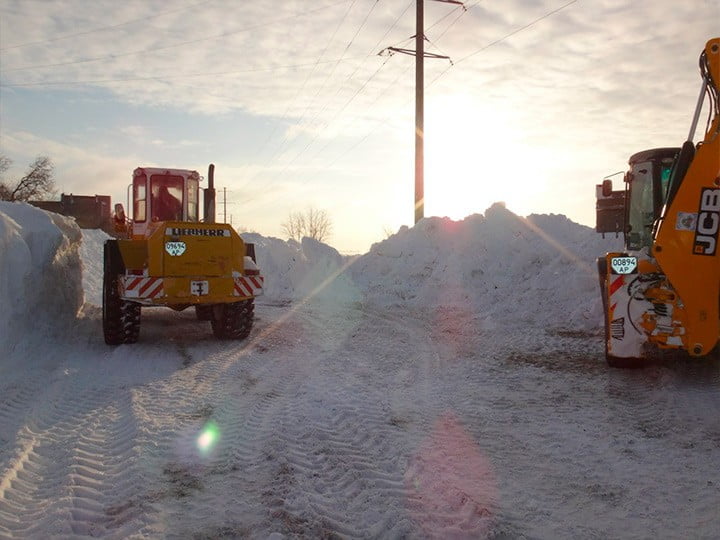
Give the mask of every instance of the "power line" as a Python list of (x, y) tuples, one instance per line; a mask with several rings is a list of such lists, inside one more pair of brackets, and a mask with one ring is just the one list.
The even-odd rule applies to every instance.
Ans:
[[(389, 56), (383, 63), (365, 82), (338, 111), (331, 120), (324, 124), (327, 125), (334, 121), (360, 93), (379, 72), (389, 59)], [(411, 0), (410, 2), (393, 23), (374, 47), (373, 50), (383, 41), (413, 4), (415, 0)], [(284, 166), (278, 175), (284, 173), (297, 159), (301, 155), (320, 137), (317, 133), (308, 144), (288, 163)], [(389, 88), (394, 86), (400, 78), (410, 69), (409, 65), (404, 71), (383, 90), (369, 106), (373, 107), (380, 97), (384, 95)], [(383, 120), (364, 137), (359, 141), (343, 153), (344, 156), (357, 146), (366, 140), (370, 135), (374, 131), (387, 121)], [(328, 147), (331, 142), (327, 142), (324, 146), (319, 149), (312, 157), (314, 159)], [(434, 27), (447, 17), (446, 15), (434, 23), (430, 28)], [(257, 172), (247, 184), (251, 183), (261, 172)], [(337, 159), (332, 162), (330, 166), (334, 165)], [(415, 38), (411, 37), (401, 43)], [(356, 69), (349, 78), (353, 76), (357, 70)], [(442, 3), (446, 0), (440, 0)], [(449, 13), (454, 13), (454, 10)]]
[(153, 19), (173, 13), (191, 10), (216, 0), (204, 0), (204, 1), (185, 7), (161, 12), (154, 15), (134, 19), (108, 26), (101, 27), (90, 30), (65, 35), (38, 41), (19, 44), (9, 46), (0, 49), (2, 51), (36, 45), (44, 44), (77, 37), (83, 36), (102, 31), (113, 30), (128, 25)]
[[(177, 43), (169, 45), (153, 47), (152, 48), (91, 58), (75, 60), (50, 64), (27, 66), (17, 68), (3, 69), (4, 73), (23, 71), (33, 69), (40, 69), (72, 65), (107, 60), (113, 60), (119, 58), (142, 54), (152, 53), (210, 40), (222, 38), (240, 33), (249, 31), (268, 26), (284, 21), (312, 14), (337, 5), (348, 2), (350, 0), (340, 0), (333, 3), (311, 10), (296, 13), (290, 16), (259, 24), (215, 35)], [(357, 0), (352, 0), (353, 4)]]
[(151, 80), (162, 80), (181, 79), (198, 77), (219, 76), (251, 73), (280, 71), (287, 69), (295, 69), (313, 66), (320, 64), (328, 64), (340, 61), (349, 61), (362, 57), (353, 57), (345, 59), (335, 59), (317, 62), (277, 66), (266, 68), (256, 68), (241, 70), (236, 70), (217, 72), (196, 72), (184, 74), (164, 75), (158, 75), (143, 77), (135, 77), (104, 79), (98, 79), (74, 81), (51, 81), (28, 83), (22, 83), (4, 84), (0, 83), (0, 87), (18, 87), (41, 86), (71, 85), (94, 84), (100, 84), (120, 82), (131, 82)]
[[(380, 71), (387, 61), (387, 59), (381, 65), (359, 88), (327, 124), (333, 122), (361, 92)], [(411, 0), (406, 7), (394, 21), (388, 29), (373, 47), (365, 58), (366, 59), (373, 55), (378, 46), (397, 25), (400, 20), (413, 4), (415, 0)], [(316, 135), (310, 142), (293, 160), (293, 161), (308, 149), (311, 144), (315, 142), (320, 135)], [(385, 95), (386, 87), (369, 106), (373, 107), (381, 95)], [(246, 182), (246, 185), (250, 185), (261, 172), (256, 172), (251, 179)], [(346, 81), (351, 79), (358, 70), (361, 63), (360, 62), (356, 68)], [(327, 147), (328, 143), (315, 153), (313, 159)], [(388, 88), (395, 84), (404, 71), (393, 81), (388, 86)], [(282, 170), (283, 173), (288, 168), (291, 163), (288, 163)], [(286, 136), (281, 146), (287, 138)], [(277, 154), (277, 150), (273, 155)]]
[[(577, 2), (577, 0), (573, 0), (549, 12), (521, 27), (486, 45), (480, 49), (458, 60), (455, 65), (505, 40), (533, 26), (542, 20), (547, 18)], [(328, 163), (324, 168), (331, 168), (338, 162), (343, 159), (351, 152), (370, 138), (370, 136), (383, 126), (389, 124), (389, 119), (385, 118), (380, 120), (362, 137), (348, 147), (343, 153), (336, 156), (335, 159)], [(400, 73), (396, 79), (389, 84), (386, 90), (395, 85), (398, 80), (410, 69), (409, 65), (404, 71)], [(453, 66), (450, 66), (425, 87), (430, 87)], [(478, 2), (469, 8), (475, 7), (481, 0), (478, 0)], [(407, 104), (412, 98), (408, 98), (405, 102)]]
[[(311, 71), (305, 79), (302, 85), (298, 90), (295, 95), (292, 102), (288, 104), (281, 120), (277, 122), (273, 130), (260, 148), (260, 151), (264, 150), (279, 126), (287, 117), (292, 106), (298, 99), (300, 94), (307, 84), (309, 80), (325, 54), (354, 4), (357, 0), (352, 0), (351, 4), (336, 27), (331, 36), (326, 43)], [(287, 132), (275, 150), (267, 159), (268, 162), (277, 155), (284, 146), (288, 139)], [(249, 182), (253, 181), (259, 173), (256, 173)]]
[(543, 20), (565, 9), (579, 0), (572, 0), (557, 8), (548, 12), (525, 25), (489, 43), (477, 50), (459, 59), (443, 71), (430, 82), (427, 86), (428, 87), (432, 86), (435, 82), (447, 73), (453, 66), (458, 64), (513, 36), (533, 26)]
[[(479, 4), (483, 0), (478, 0), (473, 4), (465, 7), (451, 23), (436, 37), (436, 40), (439, 41), (464, 15)], [(451, 11), (448, 15), (452, 14)], [(431, 26), (428, 30), (432, 28)]]
[[(355, 33), (346, 46), (340, 59), (342, 59), (353, 43), (364, 26), (379, 1), (380, 0), (375, 0), (371, 7)], [(324, 83), (317, 91), (313, 100), (314, 101), (326, 85), (333, 73), (339, 63), (339, 60), (333, 67), (333, 68), (326, 78)], [(319, 115), (327, 109), (327, 101), (326, 104), (319, 110), (317, 112), (310, 121), (310, 125), (317, 119)], [(317, 136), (298, 154), (288, 165), (295, 161), (315, 140)], [(344, 86), (348, 79), (346, 79), (344, 83), (338, 87), (338, 89), (332, 99), (335, 99)], [(358, 70), (356, 69), (353, 74)]]

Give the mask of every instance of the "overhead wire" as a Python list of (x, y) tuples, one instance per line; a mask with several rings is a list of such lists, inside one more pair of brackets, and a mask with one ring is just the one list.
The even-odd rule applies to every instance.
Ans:
[(185, 7), (164, 11), (156, 14), (133, 19), (124, 22), (75, 33), (37, 41), (18, 44), (0, 48), (0, 51), (4, 51), (18, 48), (55, 42), (59, 41), (83, 36), (102, 31), (107, 31), (112, 30), (135, 23), (144, 22), (173, 13), (191, 10), (217, 0), (205, 0)]
[[(459, 61), (454, 63), (456, 64), (485, 50), (490, 47), (499, 43), (533, 26), (539, 22), (547, 18), (577, 2), (577, 0), (573, 0), (555, 9), (546, 13), (540, 17), (521, 27), (488, 44), (482, 48), (464, 57)], [(328, 164), (325, 168), (331, 168), (339, 161), (343, 159), (351, 152), (370, 138), (370, 136), (383, 126), (388, 124), (390, 120), (386, 118), (382, 118), (364, 136), (356, 141), (341, 154), (338, 154), (335, 159)], [(425, 89), (434, 83), (452, 67), (452, 65), (445, 70), (429, 84), (425, 85)], [(404, 75), (412, 66), (408, 66), (405, 71), (399, 75)], [(481, 0), (479, 0), (471, 7), (475, 7)], [(405, 101), (406, 104), (413, 98), (411, 97)], [(399, 80), (399, 76), (395, 81)]]
[[(332, 167), (336, 163), (365, 141), (378, 129), (383, 125), (388, 123), (388, 119), (382, 119), (363, 137), (354, 143), (344, 152), (333, 160), (326, 168)], [(387, 90), (395, 85), (400, 78), (410, 69), (411, 65), (408, 65), (404, 71), (400, 72), (398, 76), (383, 90), (369, 106), (374, 106), (381, 97), (386, 94)], [(393, 24), (383, 37), (386, 37), (399, 20), (408, 10), (414, 2), (412, 0)], [(459, 6), (458, 7), (439, 19), (428, 28), (429, 29), (436, 26), (450, 15), (463, 7)], [(360, 89), (364, 88), (377, 74), (386, 63), (389, 57), (384, 62)], [(314, 159), (331, 144), (328, 141), (324, 146), (317, 151), (312, 157)], [(459, 16), (448, 26), (443, 34), (467, 11), (463, 9)], [(361, 92), (357, 91), (352, 97), (341, 109), (341, 111), (345, 109), (354, 98)], [(317, 134), (305, 147), (301, 153), (302, 153), (318, 138)], [(295, 157), (291, 162), (286, 165), (279, 174), (284, 173), (295, 160)], [(398, 45), (414, 39), (414, 35), (402, 41)], [(482, 0), (478, 0), (475, 5), (476, 5)], [(307, 180), (300, 183), (306, 184)]]
[[(336, 113), (330, 121), (326, 123), (328, 125), (334, 121), (367, 86), (383, 68), (387, 62), (387, 58), (375, 71), (356, 91), (343, 105)], [(373, 47), (365, 58), (365, 60), (374, 54), (380, 44), (390, 33), (394, 29), (405, 14), (414, 3), (415, 0), (410, 0), (406, 7), (395, 19), (388, 29)], [(301, 152), (302, 153), (308, 149), (318, 138), (320, 134), (316, 134)], [(323, 151), (330, 143), (328, 142), (312, 156), (312, 160)], [(358, 70), (361, 63), (355, 69), (346, 80), (351, 80)], [(251, 183), (260, 173), (258, 171), (247, 184)], [(290, 163), (283, 168), (283, 172), (288, 168)], [(376, 98), (370, 105), (374, 105), (378, 98)], [(361, 26), (367, 21), (367, 15)], [(354, 36), (356, 37), (359, 32), (359, 29)], [(380, 96), (386, 91), (384, 89)], [(341, 86), (336, 95), (342, 88)], [(397, 79), (391, 83), (395, 83)]]
[[(302, 85), (298, 90), (295, 95), (292, 102), (287, 105), (285, 112), (281, 120), (275, 123), (275, 126), (262, 145), (259, 152), (263, 151), (271, 139), (281, 123), (288, 117), (291, 107), (298, 99), (300, 94), (307, 84), (312, 75), (315, 71), (315, 69), (322, 59), (330, 45), (334, 39), (339, 29), (342, 25), (356, 0), (352, 0), (351, 4), (345, 12), (342, 18), (334, 30), (331, 36), (327, 41), (316, 62), (312, 70), (305, 79)], [(266, 160), (266, 165), (284, 148), (288, 138), (287, 131), (280, 143), (275, 150)], [(251, 184), (260, 173), (260, 172), (256, 172), (245, 184)]]
[(516, 29), (489, 43), (477, 50), (459, 59), (449, 66), (432, 80), (429, 84), (425, 85), (425, 88), (429, 88), (448, 72), (451, 68), (480, 53), (531, 27), (545, 19), (565, 9), (579, 0), (570, 0), (570, 1), (555, 9), (546, 13), (523, 26)]
[(463, 8), (455, 19), (435, 38), (438, 41), (467, 13), (479, 4), (480, 4), (482, 0), (477, 0), (473, 5), (467, 6), (463, 6)]
[[(70, 85), (99, 84), (145, 81), (146, 80), (159, 80), (184, 79), (198, 77), (220, 76), (263, 72), (267, 73), (289, 69), (296, 69), (313, 66), (317, 66), (318, 61), (306, 63), (247, 69), (216, 72), (198, 72), (167, 75), (163, 74), (143, 77), (130, 77), (106, 79), (94, 79), (71, 81), (51, 81), (5, 84), (0, 82), (0, 87), (18, 87)], [(339, 61), (337, 59), (329, 59), (331, 60), (320, 61), (319, 64), (328, 64)], [(349, 61), (359, 58), (363, 58), (358, 56), (344, 59), (341, 61)]]
[[(347, 52), (367, 21), (374, 9), (380, 0), (375, 0), (370, 9), (353, 36), (346, 46), (340, 59), (342, 59)], [(317, 134), (293, 159), (287, 166), (290, 165), (298, 159), (317, 138)], [(327, 83), (340, 61), (338, 61), (326, 78), (324, 83), (317, 91), (315, 95), (315, 100)], [(313, 124), (320, 114), (326, 110), (327, 106), (327, 101), (324, 106), (318, 110), (308, 124)], [(332, 99), (336, 97), (343, 88), (345, 83), (342, 84), (338, 89)], [(325, 126), (327, 126), (327, 123), (325, 123), (320, 129)]]
[[(292, 15), (252, 26), (250, 26), (214, 35), (162, 46), (158, 46), (140, 50), (114, 54), (91, 58), (81, 59), (51, 64), (25, 66), (17, 68), (3, 69), (4, 73), (23, 71), (34, 69), (41, 69), (71, 65), (108, 60), (112, 60), (129, 56), (153, 53), (210, 40), (224, 38), (233, 35), (276, 24), (277, 23), (309, 15), (340, 4), (346, 3), (351, 0), (339, 0), (334, 3), (301, 12), (297, 12)], [(357, 0), (352, 0), (353, 3)]]

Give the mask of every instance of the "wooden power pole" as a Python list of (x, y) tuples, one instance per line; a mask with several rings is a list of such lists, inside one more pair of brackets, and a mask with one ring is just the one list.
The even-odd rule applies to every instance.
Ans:
[(416, 34), (415, 38), (416, 50), (415, 107), (415, 193), (414, 213), (416, 225), (424, 216), (424, 37), (424, 0), (416, 0)]
[[(392, 47), (387, 47), (388, 51), (412, 55), (416, 57), (415, 98), (415, 181), (414, 214), (416, 225), (424, 216), (424, 58), (434, 58), (449, 59), (449, 57), (431, 53), (425, 53), (424, 48), (425, 37), (424, 32), (424, 0), (416, 0), (416, 21), (415, 50)], [(463, 3), (457, 0), (432, 0), (435, 1), (459, 5), (464, 7)]]

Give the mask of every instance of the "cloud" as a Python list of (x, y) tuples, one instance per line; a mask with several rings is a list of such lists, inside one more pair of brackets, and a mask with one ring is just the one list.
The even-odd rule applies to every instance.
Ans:
[[(100, 154), (95, 151), (72, 145), (60, 143), (54, 140), (41, 138), (29, 132), (18, 132), (3, 136), (3, 153), (21, 157), (14, 162), (14, 171), (22, 170), (38, 155), (49, 155), (55, 167), (56, 186), (59, 192), (82, 194), (94, 194), (111, 195), (113, 200), (124, 202), (126, 197), (126, 186), (129, 184), (132, 172), (137, 165), (133, 158), (119, 159), (113, 156)], [(9, 173), (8, 177), (15, 177)]]
[[(126, 120), (77, 119), (92, 136), (73, 144), (63, 137), (57, 151), (79, 160), (102, 154), (119, 167), (109, 177), (125, 176), (137, 165), (132, 156), (193, 168), (195, 162), (217, 161), (271, 185), (275, 198), (282, 189), (308, 196), (302, 187), (324, 178), (331, 194), (364, 173), (354, 200), (364, 200), (365, 191), (382, 200), (393, 199), (399, 180), (411, 185), (414, 111), (414, 58), (405, 55), (377, 56), (390, 44), (414, 48), (414, 1), (351, 2), (338, 0), (263, 2), (188, 1), (181, 4), (154, 1), (69, 0), (37, 4), (13, 0), (3, 2), (0, 33), (2, 95), (11, 97), (21, 83), (29, 94), (58, 96), (59, 107), (69, 98), (89, 105), (97, 88), (110, 92), (108, 107), (131, 108), (135, 116)], [(501, 170), (500, 156), (517, 155), (551, 191), (526, 203), (531, 210), (561, 212), (585, 223), (594, 221), (594, 180), (625, 165), (628, 156), (643, 147), (680, 145), (687, 132), (700, 83), (696, 61), (706, 39), (716, 34), (720, 8), (716, 0), (677, 1), (580, 0), (569, 5), (567, 0), (508, 0), (498, 2), (467, 0), (467, 12), (441, 2), (426, 2), (427, 50), (450, 56), (455, 63), (434, 59), (425, 62), (427, 128), (443, 124), (431, 139), (450, 142), (472, 120), (485, 141), (476, 146), (477, 158)], [(14, 130), (31, 131), (50, 150), (59, 137), (24, 127), (21, 120), (1, 126), (3, 151), (9, 138), (31, 144)], [(467, 112), (432, 107), (432, 103), (466, 102)], [(501, 193), (511, 183), (497, 180)], [(428, 160), (438, 148), (426, 147)], [(478, 202), (480, 212), (493, 201)]]

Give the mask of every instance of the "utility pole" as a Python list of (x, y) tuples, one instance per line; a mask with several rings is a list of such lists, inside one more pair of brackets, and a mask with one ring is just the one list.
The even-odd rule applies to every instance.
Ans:
[[(405, 54), (414, 55), (416, 59), (415, 96), (415, 185), (414, 207), (415, 225), (424, 217), (424, 58), (432, 58), (449, 59), (449, 57), (432, 53), (425, 53), (424, 48), (425, 37), (424, 32), (424, 0), (416, 0), (416, 21), (415, 50), (405, 49), (394, 47), (387, 47), (387, 51)], [(459, 5), (464, 7), (463, 2), (456, 0), (432, 0), (439, 2)]]
[(226, 191), (226, 187), (224, 187), (223, 190), (223, 199), (224, 213), (224, 217), (223, 222), (227, 224), (227, 206)]
[(416, 34), (415, 38), (416, 50), (416, 73), (415, 84), (416, 88), (415, 119), (415, 190), (414, 213), (416, 225), (424, 216), (424, 55), (424, 0), (416, 0)]

